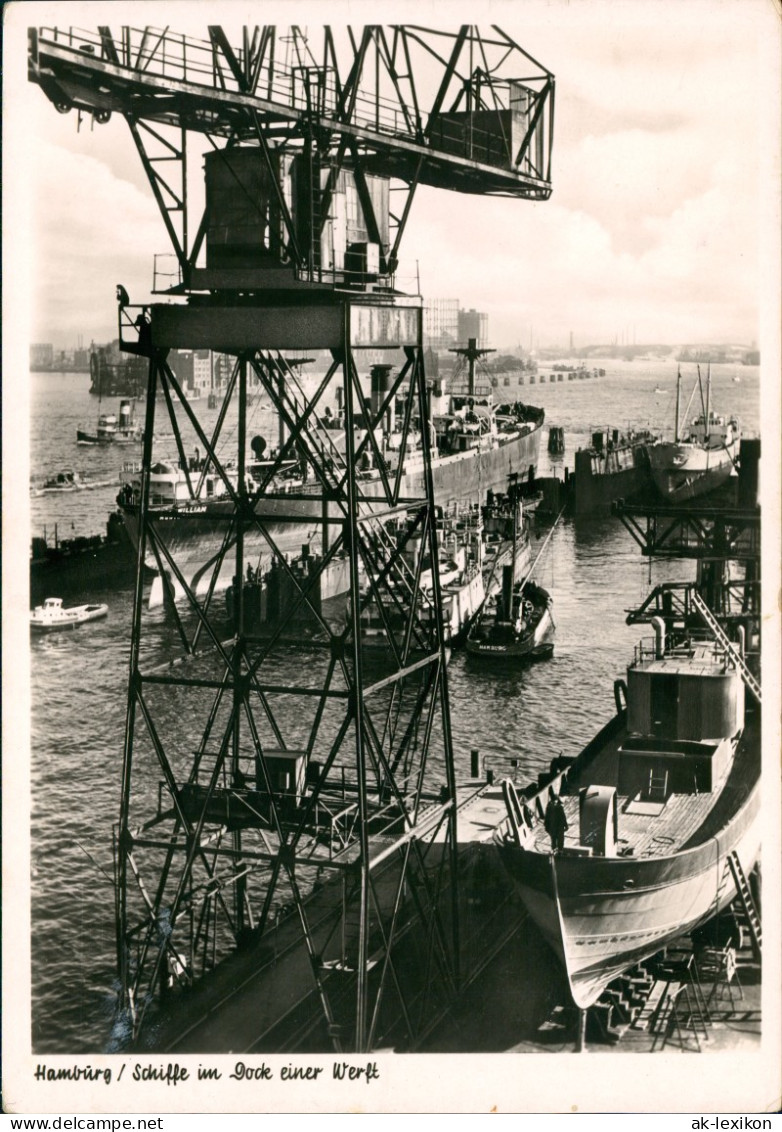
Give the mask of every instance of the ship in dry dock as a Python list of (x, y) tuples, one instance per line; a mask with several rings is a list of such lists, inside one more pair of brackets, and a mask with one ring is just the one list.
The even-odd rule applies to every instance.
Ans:
[[(581, 1010), (594, 1004), (614, 978), (699, 928), (740, 896), (759, 955), (760, 927), (747, 882), (760, 856), (761, 689), (757, 667), (760, 647), (758, 479), (759, 445), (746, 441), (735, 501), (699, 511), (656, 503), (620, 504), (615, 510), (646, 555), (697, 558), (699, 565), (697, 583), (660, 583), (639, 608), (628, 613), (628, 624), (650, 623), (655, 636), (638, 644), (625, 676), (614, 685), (616, 713), (577, 756), (555, 759), (549, 775), (519, 794), (510, 780), (504, 786), (508, 825), (496, 841), (503, 861), (530, 913), (557, 956), (568, 978), (572, 999)], [(657, 524), (664, 515), (665, 535)]]
[(614, 500), (640, 497), (651, 490), (651, 475), (647, 448), (657, 439), (647, 430), (600, 429), (592, 431), (590, 444), (576, 452), (574, 479), (574, 506), (576, 515), (597, 512), (609, 512)]
[(563, 849), (553, 854), (544, 822), (527, 823), (512, 784), (508, 783), (511, 834), (500, 843), (500, 852), (528, 910), (566, 969), (574, 1002), (582, 1008), (592, 1005), (615, 977), (715, 916), (737, 896), (735, 870), (748, 876), (757, 861), (760, 839), (760, 760), (759, 723), (754, 705), (746, 702), (738, 652), (691, 638), (666, 641), (662, 623), (654, 642), (640, 644), (627, 671), (627, 704), (548, 789), (561, 795), (568, 826)]

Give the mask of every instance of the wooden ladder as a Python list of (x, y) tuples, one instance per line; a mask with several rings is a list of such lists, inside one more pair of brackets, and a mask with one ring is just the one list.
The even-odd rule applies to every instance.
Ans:
[(728, 856), (728, 863), (748, 925), (753, 953), (759, 963), (762, 955), (762, 928), (761, 921), (737, 852), (733, 849)]

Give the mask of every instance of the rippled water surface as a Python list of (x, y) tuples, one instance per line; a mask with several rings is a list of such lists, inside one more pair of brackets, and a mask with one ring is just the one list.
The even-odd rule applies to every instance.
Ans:
[[(107, 1047), (113, 1006), (115, 958), (111, 831), (118, 814), (132, 593), (108, 589), (100, 598), (109, 604), (109, 617), (74, 632), (31, 640), (32, 720), (32, 940), (33, 1046), (39, 1052), (99, 1051)], [(626, 610), (646, 596), (650, 581), (692, 576), (692, 563), (656, 564), (651, 572), (634, 542), (616, 519), (561, 522), (538, 570), (538, 580), (552, 592), (557, 633), (553, 659), (530, 667), (484, 667), (456, 652), (449, 668), (452, 728), (459, 771), (468, 774), (471, 747), (492, 763), (514, 758), (534, 775), (559, 753), (574, 754), (613, 713), (613, 680), (621, 675), (639, 631), (625, 626)], [(565, 426), (568, 464), (593, 427), (673, 427), (676, 363), (604, 362), (606, 376), (597, 380), (497, 390), (498, 397), (515, 396), (545, 406), (547, 419), (541, 446), (543, 465), (549, 424)], [(93, 422), (98, 408), (86, 375), (32, 375), (31, 467), (36, 479), (71, 466), (96, 480), (118, 476), (120, 462), (138, 453), (76, 447), (76, 425)], [(87, 534), (102, 532), (117, 489), (111, 487), (62, 497), (32, 496), (32, 533)], [(749, 433), (758, 428), (758, 373), (754, 367), (714, 366), (713, 402), (718, 411), (738, 413)], [(174, 631), (161, 611), (144, 643), (153, 655), (163, 655)], [(542, 540), (549, 528), (541, 521), (535, 537)]]

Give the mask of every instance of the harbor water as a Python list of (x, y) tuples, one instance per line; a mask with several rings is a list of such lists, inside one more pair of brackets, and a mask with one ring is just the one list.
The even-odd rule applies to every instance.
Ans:
[[(108, 602), (108, 618), (72, 632), (30, 640), (31, 718), (31, 954), (33, 1050), (40, 1053), (100, 1052), (109, 1046), (115, 995), (115, 950), (111, 839), (118, 812), (133, 592), (111, 587), (84, 597)], [(694, 577), (694, 562), (648, 563), (617, 518), (561, 520), (535, 574), (552, 595), (557, 630), (553, 659), (529, 666), (485, 666), (455, 651), (449, 669), (451, 717), (458, 776), (470, 775), (470, 751), (477, 748), (485, 765), (501, 775), (517, 762), (521, 781), (527, 782), (561, 753), (573, 756), (614, 712), (613, 681), (621, 676), (640, 629), (626, 626), (626, 614), (658, 581)], [(524, 400), (546, 408), (540, 472), (573, 465), (573, 455), (595, 429), (634, 427), (673, 432), (677, 364), (671, 360), (594, 361), (606, 374), (589, 380), (549, 382), (550, 366), (541, 367), (547, 381), (496, 388), (496, 400)], [(88, 374), (31, 374), (30, 464), (36, 483), (69, 467), (95, 481), (118, 480), (122, 462), (140, 457), (139, 447), (77, 447), (76, 426), (95, 423), (98, 399), (90, 395)], [(102, 533), (119, 487), (115, 485), (60, 495), (31, 493), (31, 534), (62, 538)], [(716, 412), (739, 415), (745, 435), (759, 434), (759, 374), (756, 366), (712, 365), (712, 405)], [(161, 607), (143, 641), (151, 659), (162, 660), (178, 638)], [(545, 447), (551, 424), (565, 428), (565, 456), (550, 461)], [(267, 406), (259, 402), (257, 429), (275, 440)], [(534, 541), (541, 542), (550, 528), (549, 518), (535, 519)], [(214, 420), (218, 412), (199, 402), (193, 407), (205, 421)], [(155, 455), (172, 455), (174, 443), (163, 438)]]

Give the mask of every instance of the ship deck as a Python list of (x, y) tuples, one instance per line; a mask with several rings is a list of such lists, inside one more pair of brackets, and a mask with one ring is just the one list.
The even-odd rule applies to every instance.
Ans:
[[(716, 834), (748, 798), (757, 780), (760, 767), (759, 744), (753, 740), (753, 727), (745, 731), (723, 779), (708, 793), (672, 793), (663, 801), (644, 801), (636, 795), (618, 795), (618, 846), (620, 855), (639, 857), (662, 857), (696, 846)], [(561, 795), (568, 823), (564, 844), (566, 851), (579, 848), (579, 788), (588, 785), (615, 785), (617, 780), (618, 752), (627, 734), (623, 731), (613, 736), (580, 777), (574, 773), (569, 777), (566, 794)], [(546, 790), (538, 794), (541, 805), (537, 810), (533, 800), (527, 803), (536, 816), (529, 848), (541, 853), (550, 853), (551, 843), (539, 812), (546, 804)]]

